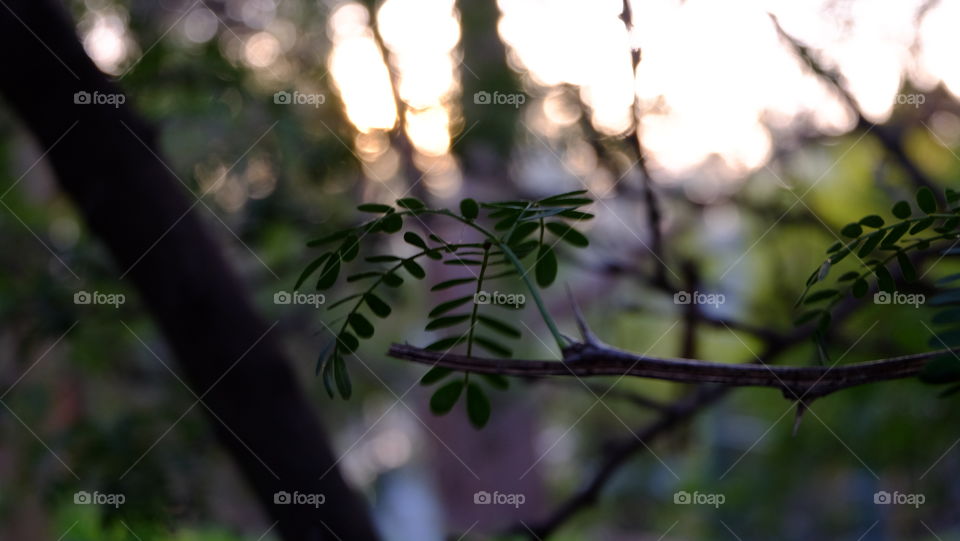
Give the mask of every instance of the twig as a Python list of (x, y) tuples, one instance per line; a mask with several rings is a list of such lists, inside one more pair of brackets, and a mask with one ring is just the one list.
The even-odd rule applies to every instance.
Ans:
[(668, 412), (610, 449), (606, 459), (586, 485), (565, 501), (542, 522), (514, 528), (512, 532), (526, 535), (531, 539), (541, 541), (546, 539), (561, 526), (580, 511), (596, 503), (603, 489), (620, 467), (636, 454), (649, 449), (648, 442), (669, 431), (692, 417), (702, 409), (711, 405), (723, 397), (730, 388), (726, 387), (711, 386), (697, 389), (693, 394), (676, 402), (668, 408)]
[(366, 2), (370, 18), (370, 28), (373, 34), (374, 41), (389, 75), (391, 94), (395, 107), (397, 118), (396, 124), (389, 132), (389, 138), (401, 158), (403, 173), (407, 181), (413, 184), (410, 187), (411, 195), (418, 195), (422, 188), (417, 181), (421, 174), (414, 162), (414, 148), (405, 131), (406, 127), (405, 113), (407, 105), (400, 95), (399, 88), (400, 75), (397, 66), (390, 60), (390, 51), (380, 31), (378, 16), (377, 2)]
[[(697, 336), (700, 325), (704, 318), (699, 305), (692, 302), (683, 306), (683, 311), (680, 356), (686, 358), (697, 358)], [(685, 291), (694, 292), (699, 290), (700, 285), (699, 272), (696, 266), (690, 260), (683, 261), (682, 270)]]
[[(639, 99), (634, 94), (632, 128), (629, 136), (633, 144), (629, 145), (635, 154), (637, 166), (643, 177), (642, 189), (647, 212), (647, 222), (651, 237), (651, 245), (650, 249), (656, 261), (653, 280), (666, 285), (668, 267), (664, 260), (663, 237), (661, 229), (662, 215), (658, 200), (653, 188), (654, 180), (648, 169), (640, 131), (640, 108)], [(623, 0), (620, 18), (624, 23), (628, 34), (633, 30), (632, 11), (628, 0)], [(641, 50), (631, 47), (632, 72), (631, 80), (635, 79), (636, 71), (641, 59)]]

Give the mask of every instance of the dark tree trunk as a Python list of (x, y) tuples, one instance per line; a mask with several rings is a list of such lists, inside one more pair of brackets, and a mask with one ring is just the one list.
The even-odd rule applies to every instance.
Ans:
[[(69, 18), (57, 0), (7, 0), (0, 12), (0, 44), (5, 52), (0, 81), (0, 92), (40, 142), (64, 191), (73, 199), (93, 233), (109, 248), (121, 273), (132, 267), (128, 274), (174, 350), (187, 383), (221, 421), (210, 419), (219, 439), (233, 457), (260, 500), (277, 522), (276, 530), (288, 541), (331, 539), (364, 540), (377, 539), (363, 501), (348, 488), (335, 466), (335, 458), (320, 426), (281, 349), (278, 334), (254, 313), (240, 282), (190, 207), (193, 201), (140, 139), (155, 149), (153, 134), (128, 106), (74, 105), (74, 95), (77, 91), (108, 93), (118, 92), (86, 57)], [(324, 493), (327, 503), (316, 508), (306, 505), (274, 505), (275, 492)]]

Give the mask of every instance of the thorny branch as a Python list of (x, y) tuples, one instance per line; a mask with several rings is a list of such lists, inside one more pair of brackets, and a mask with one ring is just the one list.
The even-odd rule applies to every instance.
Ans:
[[(509, 530), (528, 536), (533, 540), (539, 541), (547, 538), (577, 514), (596, 503), (602, 491), (618, 471), (632, 458), (648, 450), (655, 439), (681, 426), (697, 414), (719, 401), (735, 387), (719, 385), (704, 385), (696, 387), (691, 393), (664, 406), (656, 419), (635, 430), (628, 436), (606, 447), (607, 451), (603, 460), (595, 471), (590, 474), (582, 487), (569, 496), (540, 522), (526, 525), (518, 525)], [(808, 339), (810, 335), (809, 329), (798, 328), (787, 334), (770, 335), (764, 338), (765, 345), (756, 358), (766, 360), (768, 365), (792, 347)], [(854, 312), (855, 305), (847, 302), (838, 309), (835, 319), (840, 322)]]
[(818, 398), (839, 390), (863, 384), (907, 378), (917, 375), (930, 358), (948, 353), (952, 350), (939, 350), (838, 366), (774, 366), (763, 363), (724, 363), (678, 358), (663, 358), (636, 354), (599, 343), (580, 342), (563, 349), (563, 361), (498, 359), (484, 358), (425, 350), (411, 345), (393, 344), (387, 354), (395, 358), (467, 372), (529, 377), (560, 376), (586, 377), (601, 376), (630, 376), (694, 384), (713, 383), (736, 387), (769, 387), (781, 390), (788, 399)]

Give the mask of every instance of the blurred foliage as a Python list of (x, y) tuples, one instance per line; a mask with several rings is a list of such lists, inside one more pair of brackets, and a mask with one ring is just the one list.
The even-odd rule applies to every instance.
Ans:
[(249, 541), (261, 538), (254, 536), (237, 536), (223, 530), (211, 528), (199, 529), (186, 529), (176, 532), (167, 531), (150, 522), (120, 521), (105, 524), (95, 507), (74, 507), (62, 510), (57, 519), (57, 528), (64, 533), (57, 538), (63, 541), (131, 541), (147, 539), (154, 541)]

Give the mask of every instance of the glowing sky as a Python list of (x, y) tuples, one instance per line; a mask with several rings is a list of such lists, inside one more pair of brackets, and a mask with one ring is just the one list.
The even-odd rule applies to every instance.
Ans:
[[(549, 125), (533, 123), (547, 137), (571, 123), (570, 113), (557, 104), (550, 87), (574, 85), (590, 111), (592, 125), (605, 134), (623, 133), (632, 126), (634, 96), (638, 97), (642, 140), (663, 182), (677, 181), (705, 166), (721, 170), (719, 181), (738, 179), (766, 164), (778, 137), (800, 122), (822, 133), (837, 134), (853, 128), (853, 115), (829, 87), (807, 72), (779, 37), (769, 15), (775, 15), (785, 30), (813, 49), (825, 66), (839, 71), (866, 118), (879, 123), (887, 119), (896, 103), (941, 84), (960, 97), (960, 64), (953, 54), (960, 49), (960, 34), (953, 28), (960, 17), (960, 1), (942, 0), (918, 20), (922, 0), (888, 2), (815, 0), (800, 2), (788, 0), (719, 2), (712, 0), (648, 0), (632, 3), (634, 30), (629, 34), (620, 18), (621, 0), (499, 0), (502, 16), (498, 29), (515, 63), (522, 67), (530, 96), (525, 106), (536, 108)], [(348, 117), (368, 146), (377, 139), (372, 134), (398, 125), (397, 98), (404, 104), (402, 124), (422, 164), (450, 166), (447, 160), (459, 117), (459, 23), (453, 0), (385, 0), (378, 9), (376, 20), (386, 51), (380, 52), (367, 9), (355, 1), (332, 5), (327, 23), (332, 50), (325, 60)], [(284, 56), (297, 38), (292, 24), (278, 17), (276, 3), (269, 0), (231, 0), (227, 9), (253, 29), (249, 34), (228, 36), (226, 52), (253, 69), (271, 73), (275, 80), (296, 73)], [(91, 9), (79, 25), (87, 51), (102, 70), (116, 74), (140, 51), (129, 33), (126, 12), (108, 6)], [(224, 33), (216, 15), (200, 5), (178, 21), (185, 40), (202, 43)], [(394, 153), (371, 153), (371, 160), (388, 160), (391, 165), (370, 166), (387, 176), (397, 169)], [(630, 60), (630, 46), (642, 48), (642, 60), (635, 75)], [(394, 96), (390, 80), (396, 80), (398, 96)]]

